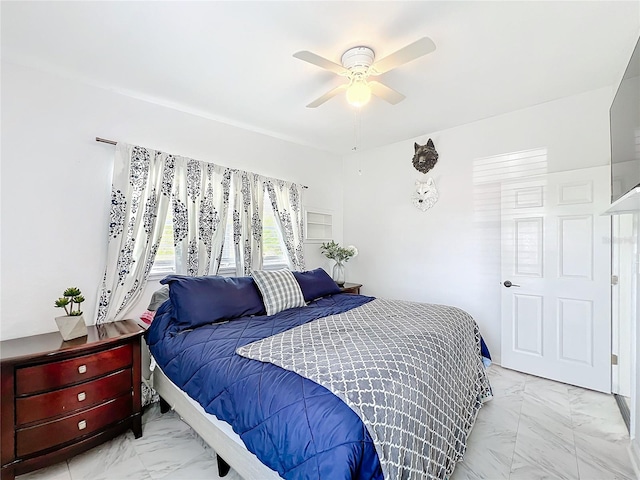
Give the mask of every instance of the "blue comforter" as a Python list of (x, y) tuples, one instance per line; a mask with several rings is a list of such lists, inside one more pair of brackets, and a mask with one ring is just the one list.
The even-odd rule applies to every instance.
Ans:
[(206, 411), (229, 423), (251, 451), (265, 464), (287, 479), (348, 480), (383, 480), (382, 472), (372, 439), (360, 419), (342, 400), (312, 381), (274, 365), (244, 358), (235, 353), (237, 348), (322, 317), (347, 311), (371, 301), (372, 297), (344, 294), (337, 294), (314, 301), (306, 307), (290, 309), (272, 316), (244, 317), (227, 322), (207, 325), (191, 330), (180, 331), (175, 323), (171, 302), (164, 302), (146, 335), (152, 354), (163, 371), (173, 382), (201, 404)]

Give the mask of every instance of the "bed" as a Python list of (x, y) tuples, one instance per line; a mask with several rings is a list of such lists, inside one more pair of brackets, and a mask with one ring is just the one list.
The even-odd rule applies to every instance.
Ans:
[(322, 480), (404, 478), (447, 478), (463, 455), (468, 435), (484, 399), (491, 395), (481, 356), (482, 343), (477, 325), (467, 313), (453, 307), (392, 301), (342, 293), (322, 269), (310, 272), (254, 273), (254, 277), (169, 277), (162, 281), (170, 286), (170, 298), (160, 307), (146, 336), (152, 354), (159, 368), (154, 374), (154, 388), (244, 479), (306, 478)]

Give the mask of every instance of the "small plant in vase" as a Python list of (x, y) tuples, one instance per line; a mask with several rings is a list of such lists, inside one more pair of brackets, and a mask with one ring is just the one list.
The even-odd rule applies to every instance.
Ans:
[(351, 258), (357, 256), (358, 252), (357, 248), (353, 246), (342, 247), (333, 240), (322, 244), (320, 248), (324, 256), (335, 261), (335, 264), (332, 271), (332, 278), (339, 286), (343, 286), (345, 282), (345, 268), (344, 264)]
[(80, 304), (86, 300), (82, 295), (80, 289), (74, 287), (70, 287), (65, 290), (62, 297), (55, 301), (55, 307), (64, 309), (66, 315), (54, 318), (64, 341), (85, 336), (87, 335), (87, 330), (86, 325), (82, 316), (83, 312), (80, 309)]

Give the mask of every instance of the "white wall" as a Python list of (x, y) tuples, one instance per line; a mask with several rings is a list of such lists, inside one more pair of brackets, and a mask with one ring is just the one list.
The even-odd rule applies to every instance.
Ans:
[[(301, 183), (311, 187), (303, 193), (305, 205), (332, 211), (334, 215), (336, 239), (342, 239), (342, 197), (334, 193), (342, 189), (340, 176), (334, 173), (341, 170), (341, 159), (337, 156), (136, 99), (43, 72), (2, 62), (1, 229), (1, 307), (0, 338), (6, 339), (57, 330), (53, 318), (62, 313), (52, 305), (66, 287), (79, 286), (87, 298), (83, 309), (88, 323), (92, 323), (97, 290), (105, 262), (111, 174), (114, 146), (94, 142), (96, 136), (139, 145)], [(315, 244), (306, 250), (308, 268), (312, 268), (325, 263)], [(131, 314), (144, 310), (143, 306), (137, 306)]]
[[(491, 190), (474, 184), (474, 161), (486, 157), (534, 149), (547, 149), (547, 171), (554, 172), (608, 164), (610, 159), (608, 115), (611, 89), (605, 88), (529, 108), (352, 155), (346, 158), (344, 169), (344, 242), (358, 247), (360, 255), (347, 264), (347, 280), (364, 283), (363, 293), (376, 296), (455, 305), (467, 310), (478, 322), (495, 360), (500, 363), (500, 239), (499, 204)], [(412, 167), (414, 140), (423, 145), (431, 137), (440, 155), (438, 165), (427, 175), (434, 178), (440, 195), (439, 202), (430, 210), (422, 213), (410, 203), (415, 180), (426, 178)]]

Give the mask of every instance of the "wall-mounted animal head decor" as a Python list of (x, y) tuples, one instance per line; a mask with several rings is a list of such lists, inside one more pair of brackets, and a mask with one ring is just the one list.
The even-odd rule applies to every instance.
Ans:
[(434, 167), (437, 162), (439, 156), (435, 148), (433, 141), (430, 138), (425, 145), (420, 145), (414, 142), (415, 153), (413, 159), (413, 166), (420, 172), (425, 174)]
[(433, 178), (428, 178), (427, 182), (415, 181), (416, 188), (412, 198), (413, 203), (415, 207), (422, 211), (425, 211), (431, 208), (437, 202), (439, 195), (434, 182)]

